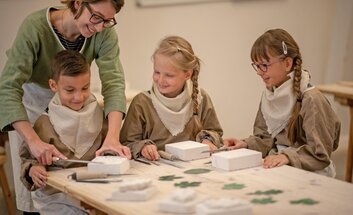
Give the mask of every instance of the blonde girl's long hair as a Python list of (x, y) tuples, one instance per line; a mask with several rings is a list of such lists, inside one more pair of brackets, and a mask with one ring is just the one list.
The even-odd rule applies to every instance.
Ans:
[(199, 95), (198, 82), (198, 78), (200, 71), (200, 59), (195, 55), (191, 45), (188, 41), (181, 37), (177, 36), (168, 36), (160, 42), (158, 47), (153, 54), (152, 59), (154, 61), (155, 56), (160, 54), (161, 55), (168, 57), (176, 68), (185, 72), (189, 70), (192, 70), (191, 80), (193, 84), (192, 94), (193, 114), (193, 119), (195, 122), (195, 128), (193, 132), (193, 137), (196, 138), (197, 133), (202, 130), (202, 126), (198, 114), (199, 114), (198, 93)]
[(291, 71), (294, 71), (293, 88), (293, 92), (296, 97), (296, 102), (293, 109), (292, 115), (289, 121), (288, 126), (288, 137), (292, 145), (296, 142), (296, 137), (298, 126), (299, 114), (301, 107), (302, 97), (302, 93), (300, 89), (301, 76), (302, 70), (302, 57), (298, 45), (291, 35), (286, 31), (282, 29), (272, 29), (267, 31), (256, 40), (252, 47), (251, 52), (251, 61), (256, 62), (260, 61), (265, 58), (269, 62), (270, 56), (279, 56), (284, 58), (289, 57), (293, 59), (293, 63)]

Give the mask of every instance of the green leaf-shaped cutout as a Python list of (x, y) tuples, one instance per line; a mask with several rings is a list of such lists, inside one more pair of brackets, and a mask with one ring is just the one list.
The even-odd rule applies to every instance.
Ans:
[(159, 179), (161, 181), (174, 181), (172, 180), (183, 178), (183, 177), (172, 175), (166, 175), (164, 176), (160, 176)]
[(320, 201), (316, 201), (310, 198), (304, 198), (302, 199), (290, 201), (290, 204), (297, 204), (312, 205), (320, 203), (318, 202)]
[(184, 181), (182, 182), (173, 184), (176, 186), (182, 188), (192, 187), (196, 187), (200, 185), (202, 183), (200, 182), (190, 182)]
[(276, 201), (271, 198), (273, 197), (267, 197), (269, 198), (254, 199), (251, 201), (252, 203), (257, 204), (272, 204), (276, 202)]
[(198, 169), (192, 169), (184, 171), (185, 174), (200, 174), (207, 173), (211, 171), (210, 169), (196, 168)]
[(237, 190), (242, 189), (246, 187), (244, 184), (230, 183), (232, 184), (225, 184), (223, 187), (223, 189), (228, 190), (235, 190), (233, 189)]
[(252, 193), (248, 193), (248, 195), (274, 195), (283, 193), (283, 191), (281, 190), (270, 189), (272, 190), (261, 191), (257, 191)]

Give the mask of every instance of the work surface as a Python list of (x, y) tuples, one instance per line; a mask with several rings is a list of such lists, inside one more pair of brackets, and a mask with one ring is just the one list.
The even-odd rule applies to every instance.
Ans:
[[(69, 194), (75, 198), (96, 208), (108, 214), (126, 214), (130, 215), (161, 214), (167, 214), (158, 211), (158, 205), (160, 201), (168, 198), (173, 190), (178, 189), (174, 184), (182, 182), (202, 182), (199, 186), (191, 188), (196, 190), (199, 198), (218, 198), (225, 197), (240, 198), (252, 202), (253, 210), (253, 214), (308, 214), (312, 215), (317, 214), (335, 214), (340, 215), (353, 213), (353, 185), (348, 183), (291, 167), (286, 166), (270, 169), (266, 169), (259, 167), (229, 172), (224, 171), (213, 168), (210, 164), (205, 164), (210, 158), (201, 160), (189, 162), (178, 162), (187, 168), (181, 169), (164, 164), (159, 166), (153, 165), (148, 165), (131, 160), (131, 167), (128, 172), (135, 175), (127, 175), (119, 177), (124, 180), (128, 180), (134, 178), (150, 178), (158, 188), (158, 193), (153, 196), (150, 200), (143, 202), (123, 202), (110, 200), (112, 192), (118, 189), (120, 182), (116, 182), (107, 184), (87, 183), (78, 182), (68, 179), (68, 175), (76, 171), (87, 171), (86, 167), (71, 169), (67, 169), (49, 172), (48, 184), (57, 189)], [(186, 170), (197, 169), (210, 169), (210, 172), (199, 174), (189, 174), (185, 173)], [(183, 177), (172, 181), (161, 181), (159, 177), (167, 175), (173, 175)]]
[(321, 91), (325, 93), (329, 93), (335, 95), (335, 96), (340, 98), (349, 99), (353, 100), (353, 82), (351, 81), (347, 81), (345, 82), (340, 82), (335, 84), (317, 85), (316, 87)]

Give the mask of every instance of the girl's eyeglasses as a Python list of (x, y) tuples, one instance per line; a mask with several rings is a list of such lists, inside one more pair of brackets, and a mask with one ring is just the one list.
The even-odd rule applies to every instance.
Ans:
[(260, 69), (263, 72), (267, 72), (269, 67), (273, 64), (278, 63), (284, 60), (284, 58), (282, 57), (280, 58), (276, 61), (269, 63), (263, 64), (259, 64), (254, 62), (251, 64), (255, 71), (258, 72)]
[(107, 19), (105, 19), (101, 16), (95, 13), (88, 3), (84, 4), (88, 10), (91, 14), (89, 21), (94, 24), (99, 24), (103, 22), (103, 27), (106, 28), (110, 28), (117, 24), (115, 18)]

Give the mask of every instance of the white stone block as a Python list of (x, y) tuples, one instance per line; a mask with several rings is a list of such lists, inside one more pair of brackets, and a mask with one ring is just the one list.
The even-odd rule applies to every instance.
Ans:
[(262, 164), (262, 155), (260, 152), (248, 149), (235, 149), (237, 150), (226, 151), (212, 154), (211, 160), (212, 162), (212, 166), (218, 168), (229, 171), (242, 169), (254, 167), (259, 166)]
[(252, 208), (251, 204), (245, 201), (240, 199), (230, 198), (223, 198), (221, 199), (210, 199), (201, 203), (197, 204), (196, 209), (196, 214), (199, 215), (252, 215)]
[(157, 190), (156, 186), (152, 185), (152, 181), (149, 179), (133, 179), (135, 180), (130, 180), (122, 183), (117, 191), (113, 191), (111, 200), (124, 201), (145, 201), (151, 198), (157, 191)]
[(97, 156), (97, 157), (92, 160), (92, 161), (97, 162), (101, 162), (99, 163), (90, 163), (87, 165), (88, 171), (109, 174), (122, 174), (126, 172), (130, 167), (130, 163), (128, 159), (126, 158), (121, 157), (117, 156)]
[(168, 199), (164, 200), (159, 203), (159, 210), (163, 212), (181, 214), (187, 214), (194, 213), (196, 209), (196, 205), (199, 201), (195, 190), (188, 188), (181, 188), (176, 190), (175, 190)]
[(180, 142), (168, 144), (165, 145), (165, 151), (174, 155), (180, 159), (186, 161), (195, 160), (209, 157), (211, 153), (201, 153), (204, 151), (210, 150), (208, 145), (200, 143), (193, 141), (182, 141), (184, 142)]

